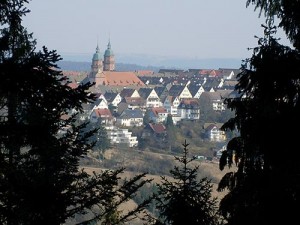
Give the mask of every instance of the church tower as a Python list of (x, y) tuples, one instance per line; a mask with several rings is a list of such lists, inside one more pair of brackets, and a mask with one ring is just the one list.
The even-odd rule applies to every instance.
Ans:
[(112, 52), (111, 47), (110, 40), (109, 40), (106, 51), (105, 50), (104, 59), (104, 71), (114, 71), (115, 69), (115, 61), (113, 51)]
[(102, 57), (100, 53), (100, 51), (97, 43), (96, 51), (93, 56), (91, 68), (91, 72), (95, 75), (95, 74), (103, 72), (103, 64)]

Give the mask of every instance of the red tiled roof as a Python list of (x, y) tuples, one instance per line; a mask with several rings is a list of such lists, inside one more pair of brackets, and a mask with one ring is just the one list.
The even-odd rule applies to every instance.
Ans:
[(205, 75), (209, 74), (211, 70), (209, 69), (203, 69), (199, 71), (200, 76), (201, 75)]
[(149, 123), (149, 125), (154, 132), (158, 134), (162, 133), (166, 131), (166, 127), (162, 124), (155, 124)]
[(136, 74), (140, 76), (153, 75), (154, 73), (154, 71), (150, 70), (140, 70), (136, 71), (138, 73)]
[(124, 98), (126, 103), (133, 105), (143, 105), (145, 104), (145, 100), (143, 98), (139, 97), (126, 97)]
[(128, 86), (132, 85), (137, 86), (145, 86), (145, 85), (137, 76), (134, 72), (123, 72), (109, 71), (105, 71), (101, 73), (96, 75), (96, 85), (116, 86)]
[(212, 70), (209, 74), (210, 77), (216, 77), (221, 75), (222, 74), (221, 71), (217, 70)]
[(216, 77), (221, 75), (222, 73), (223, 72), (219, 70), (209, 69), (203, 69), (199, 71), (199, 74), (202, 75), (209, 75), (211, 77)]
[(157, 115), (160, 113), (167, 113), (166, 109), (162, 107), (154, 107), (151, 109), (153, 110), (151, 111)]
[(198, 99), (184, 99), (180, 102), (185, 104), (187, 105), (194, 104), (199, 104), (199, 103)]
[(112, 118), (112, 115), (109, 109), (96, 109), (94, 110), (97, 116), (101, 118)]

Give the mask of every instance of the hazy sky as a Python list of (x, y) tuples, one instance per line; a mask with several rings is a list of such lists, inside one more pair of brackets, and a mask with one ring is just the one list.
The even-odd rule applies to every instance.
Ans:
[(120, 54), (141, 54), (162, 56), (183, 57), (196, 59), (209, 58), (239, 58), (244, 59), (252, 54), (246, 48), (257, 46), (257, 41), (253, 35), (261, 36), (263, 31), (260, 25), (264, 20), (258, 17), (258, 12), (254, 12), (253, 7), (246, 8), (246, 0), (32, 0), (27, 7), (32, 11), (24, 19), (24, 24), (37, 40), (38, 48), (43, 45), (51, 49), (56, 49), (59, 54), (93, 54), (98, 41), (101, 52), (104, 52), (110, 36), (112, 48), (116, 56)]

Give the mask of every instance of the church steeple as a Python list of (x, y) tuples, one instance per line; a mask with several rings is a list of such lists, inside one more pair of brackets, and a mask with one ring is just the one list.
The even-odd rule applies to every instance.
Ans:
[(110, 38), (107, 46), (107, 49), (111, 49)]
[(102, 72), (103, 70), (103, 61), (100, 51), (98, 44), (97, 42), (97, 44), (96, 51), (93, 56), (91, 68), (93, 73), (95, 73)]
[(104, 54), (104, 71), (114, 71), (115, 69), (115, 61), (113, 52), (111, 48), (110, 38), (109, 41), (107, 45), (107, 48)]

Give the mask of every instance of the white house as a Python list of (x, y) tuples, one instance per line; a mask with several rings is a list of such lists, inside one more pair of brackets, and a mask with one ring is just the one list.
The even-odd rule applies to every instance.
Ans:
[(122, 98), (129, 97), (135, 98), (142, 97), (138, 94), (140, 93), (135, 89), (127, 88), (125, 88), (121, 90), (120, 95)]
[(185, 99), (183, 100), (182, 100), (178, 107), (178, 115), (183, 119), (194, 120), (198, 120), (200, 117), (200, 108), (199, 101), (196, 99)]
[(182, 99), (188, 98), (192, 98), (192, 95), (189, 90), (187, 86), (176, 85), (172, 85), (172, 86), (169, 91), (169, 95), (172, 96), (177, 97), (181, 100)]
[(162, 106), (162, 104), (159, 97), (156, 92), (153, 88), (140, 88), (139, 90), (139, 94), (146, 102), (146, 106), (147, 108), (158, 107)]
[(130, 110), (132, 109), (125, 109), (121, 114), (116, 120), (116, 124), (118, 125), (130, 127), (128, 126), (142, 126), (143, 124), (143, 114), (141, 110), (139, 109)]
[(106, 126), (105, 129), (106, 127), (108, 137), (110, 140), (111, 144), (125, 144), (129, 146), (127, 147), (134, 147), (138, 145), (138, 141), (136, 136), (132, 136), (132, 132), (129, 132), (128, 129), (121, 129), (114, 126)]
[(226, 141), (226, 136), (225, 132), (221, 130), (221, 128), (223, 124), (219, 123), (205, 123), (204, 126), (205, 132), (210, 141), (219, 142)]
[(104, 99), (97, 99), (94, 104), (95, 104), (93, 108), (94, 109), (108, 109), (108, 104), (106, 100)]
[(171, 96), (167, 96), (164, 101), (163, 103), (163, 107), (168, 111), (166, 112), (172, 115), (177, 115), (177, 112), (178, 106), (180, 103), (180, 101), (178, 97), (176, 96), (177, 97)]
[(93, 109), (90, 115), (90, 121), (93, 123), (95, 123), (99, 121), (100, 120), (102, 124), (113, 124), (115, 120), (115, 119), (112, 115), (109, 109)]
[(229, 95), (232, 91), (230, 90), (218, 90), (215, 92), (204, 92), (201, 96), (200, 98), (208, 99), (211, 104), (212, 108), (214, 111), (218, 111), (220, 112), (225, 111), (226, 107), (225, 103), (224, 102), (224, 98), (228, 97)]
[(104, 95), (104, 96), (107, 100), (108, 104), (110, 104), (116, 107), (117, 107), (120, 102), (122, 101), (122, 98), (119, 93), (111, 92), (106, 92)]
[(155, 123), (161, 123), (165, 121), (166, 121), (168, 114), (167, 110), (165, 108), (161, 107), (153, 107), (155, 108), (151, 108), (150, 111), (149, 116), (151, 120)]

